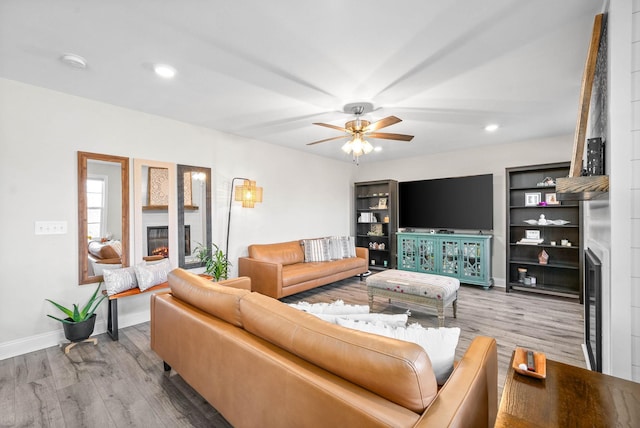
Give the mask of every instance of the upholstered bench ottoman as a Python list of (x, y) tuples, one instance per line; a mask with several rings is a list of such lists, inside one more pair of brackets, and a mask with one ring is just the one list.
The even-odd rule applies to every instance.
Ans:
[(439, 327), (444, 327), (444, 309), (452, 303), (454, 319), (457, 317), (457, 294), (460, 284), (458, 279), (445, 276), (391, 269), (367, 277), (366, 281), (370, 311), (372, 310), (374, 296), (382, 296), (391, 299), (414, 303), (433, 307), (438, 311)]

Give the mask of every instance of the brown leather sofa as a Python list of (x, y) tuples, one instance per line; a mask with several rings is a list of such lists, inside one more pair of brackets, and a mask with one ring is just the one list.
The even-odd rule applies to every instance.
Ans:
[(368, 427), (493, 427), (497, 411), (497, 355), (495, 339), (481, 336), (475, 338), (445, 384), (439, 389), (427, 354), (420, 345), (349, 329), (329, 323), (260, 293), (250, 292), (250, 278), (240, 278), (214, 283), (180, 269), (176, 269), (167, 276), (171, 291), (153, 295), (151, 299), (151, 348), (165, 361), (165, 370), (172, 368), (226, 418), (235, 427), (322, 427), (333, 426)]
[(240, 257), (238, 263), (238, 275), (251, 278), (252, 290), (277, 299), (364, 273), (368, 271), (368, 260), (369, 254), (367, 248), (356, 247), (356, 257), (320, 262), (305, 262), (304, 252), (301, 241), (291, 241), (282, 243), (268, 244), (256, 244), (248, 246), (248, 257)]

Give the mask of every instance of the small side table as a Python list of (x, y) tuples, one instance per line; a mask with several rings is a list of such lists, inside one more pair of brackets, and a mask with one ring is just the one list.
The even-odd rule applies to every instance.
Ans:
[(640, 383), (630, 381), (550, 360), (546, 361), (546, 379), (537, 379), (519, 374), (512, 369), (513, 353), (507, 374), (496, 422), (495, 428), (548, 427), (640, 427)]

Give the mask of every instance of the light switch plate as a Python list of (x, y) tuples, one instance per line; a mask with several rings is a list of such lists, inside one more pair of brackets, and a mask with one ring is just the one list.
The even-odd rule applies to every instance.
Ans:
[(67, 234), (67, 221), (35, 221), (35, 234), (38, 235)]

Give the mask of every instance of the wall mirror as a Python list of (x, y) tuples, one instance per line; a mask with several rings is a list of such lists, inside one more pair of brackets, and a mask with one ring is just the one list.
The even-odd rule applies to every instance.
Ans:
[(155, 262), (164, 258), (168, 258), (172, 261), (171, 265), (176, 267), (178, 241), (176, 230), (177, 221), (176, 176), (176, 165), (171, 163), (138, 159), (134, 159), (134, 186), (135, 252), (134, 263), (147, 262)]
[(103, 280), (102, 272), (106, 269), (112, 269), (128, 266), (129, 258), (129, 158), (85, 152), (78, 152), (78, 238), (79, 284), (86, 284), (98, 282)]
[(211, 169), (207, 168), (184, 165), (177, 165), (178, 233), (178, 257), (179, 266), (187, 269), (200, 267), (204, 265), (195, 255), (198, 246), (204, 246), (211, 249), (212, 238), (211, 213)]

